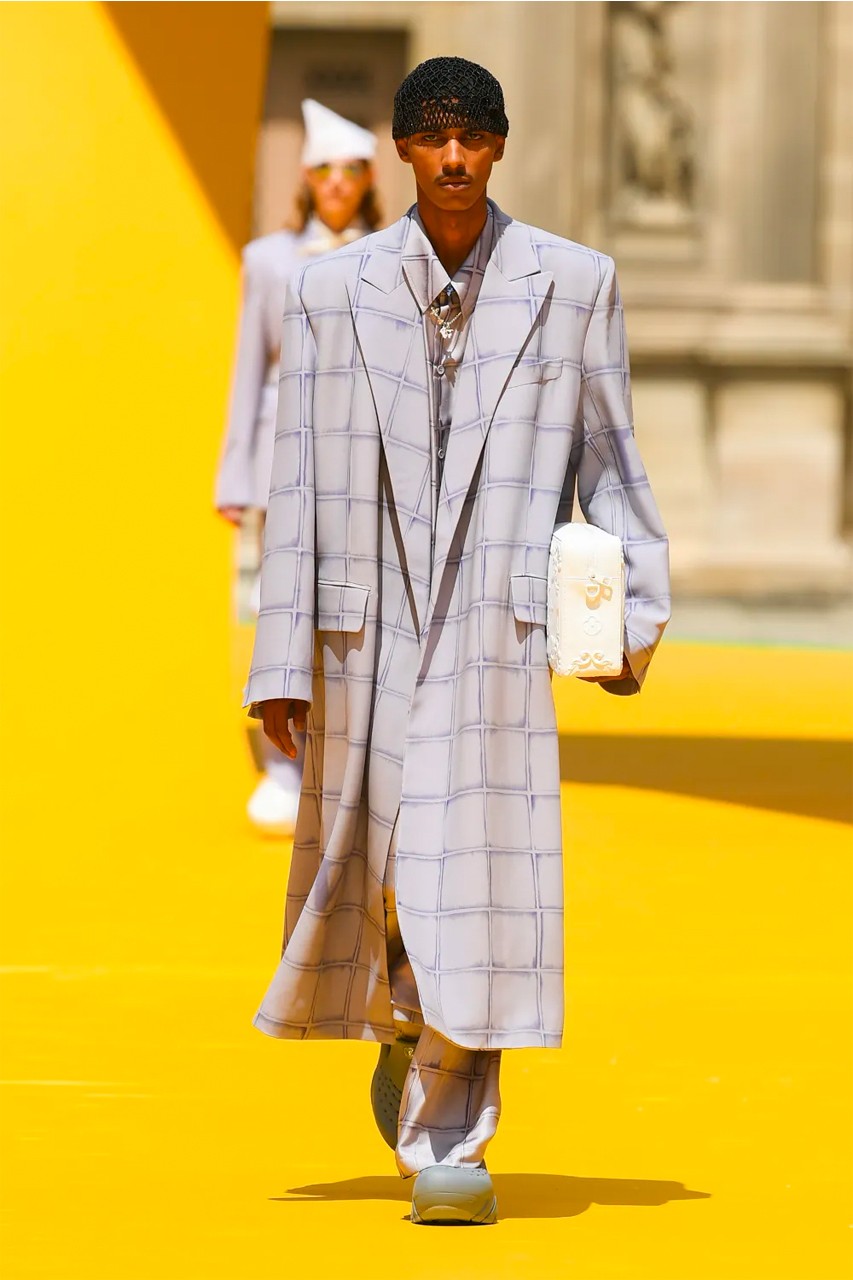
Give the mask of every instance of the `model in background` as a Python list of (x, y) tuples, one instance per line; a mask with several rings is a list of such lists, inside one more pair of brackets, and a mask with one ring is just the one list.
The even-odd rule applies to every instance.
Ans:
[[(216, 507), (224, 518), (239, 527), (249, 509), (266, 512), (270, 486), (278, 386), (282, 319), (287, 280), (311, 257), (342, 246), (377, 228), (380, 222), (372, 162), (376, 147), (376, 136), (311, 99), (302, 101), (305, 137), (302, 159), (303, 183), (297, 198), (297, 214), (293, 227), (253, 240), (243, 251), (243, 297), (227, 433), (217, 478)], [(272, 833), (293, 834), (302, 770), (302, 747), (292, 761), (264, 737), (264, 773), (248, 803), (249, 817), (256, 826)]]

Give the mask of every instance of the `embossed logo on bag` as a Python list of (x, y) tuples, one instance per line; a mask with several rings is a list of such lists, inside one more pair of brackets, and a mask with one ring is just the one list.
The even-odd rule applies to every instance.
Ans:
[(594, 570), (588, 569), (588, 581), (586, 585), (585, 592), (587, 607), (591, 609), (597, 609), (603, 600), (609, 600), (613, 594), (611, 577), (605, 577), (599, 580)]

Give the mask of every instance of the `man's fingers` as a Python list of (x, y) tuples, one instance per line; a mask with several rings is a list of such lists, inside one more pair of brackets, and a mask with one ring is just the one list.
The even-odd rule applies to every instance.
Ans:
[(263, 721), (264, 733), (273, 744), (280, 750), (285, 751), (284, 745), (281, 740), (281, 711), (284, 710), (284, 724), (286, 728), (286, 703), (282, 703), (282, 700), (274, 700), (263, 704)]
[(291, 719), (295, 730), (305, 731), (307, 724), (307, 703), (303, 701), (283, 699), (271, 699), (263, 703), (263, 726), (265, 735), (278, 749), (291, 759), (295, 758), (298, 751), (290, 730)]
[(291, 737), (289, 725), (289, 718), (293, 705), (288, 701), (281, 701), (276, 708), (276, 731), (279, 740), (278, 744), (281, 751), (290, 758), (294, 758), (296, 754), (296, 749)]
[(276, 748), (281, 749), (278, 741), (274, 723), (272, 711), (265, 708), (263, 715), (263, 730), (266, 737)]

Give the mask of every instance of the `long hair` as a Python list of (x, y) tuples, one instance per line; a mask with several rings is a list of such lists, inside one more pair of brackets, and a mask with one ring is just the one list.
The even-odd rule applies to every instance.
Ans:
[[(286, 229), (298, 233), (303, 232), (310, 218), (315, 211), (315, 204), (313, 196), (308, 186), (304, 184), (296, 195), (294, 216), (286, 225)], [(382, 226), (383, 218), (377, 188), (372, 186), (364, 195), (356, 216), (360, 217), (371, 233)]]

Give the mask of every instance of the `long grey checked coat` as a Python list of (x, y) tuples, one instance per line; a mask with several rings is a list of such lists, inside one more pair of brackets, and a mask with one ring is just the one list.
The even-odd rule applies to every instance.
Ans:
[(585, 517), (623, 540), (627, 567), (626, 645), (632, 676), (613, 691), (636, 693), (669, 614), (667, 542), (633, 437), (627, 358), (620, 298), (610, 258), (509, 218), (494, 206), (498, 235), (467, 336), (437, 511), (431, 505), (429, 396), (423, 323), (409, 280), (417, 265), (405, 252), (409, 218), (307, 265), (287, 293), (277, 425), (257, 637), (245, 704), (283, 697), (310, 701), (305, 774), (287, 897), (283, 957), (254, 1022), (271, 1036), (393, 1039), (384, 931), (383, 879), (390, 839), (396, 837), (396, 908), (427, 1024), (463, 1047), (559, 1046), (563, 1019), (563, 918), (558, 744), (545, 641), (547, 559), (552, 529), (569, 517), (575, 488)]

